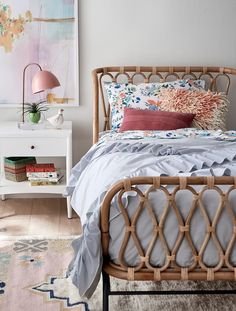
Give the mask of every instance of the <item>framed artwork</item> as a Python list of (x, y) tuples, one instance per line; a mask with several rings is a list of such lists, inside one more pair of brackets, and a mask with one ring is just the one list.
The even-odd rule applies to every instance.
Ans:
[(28, 102), (36, 101), (40, 99), (46, 99), (54, 104), (62, 104), (70, 106), (78, 105), (78, 74), (79, 70), (78, 65), (78, 0), (0, 0), (0, 74), (1, 78), (0, 85), (0, 105), (5, 107), (22, 103), (22, 78), (24, 67), (30, 63), (38, 63), (45, 70), (51, 71), (59, 80), (61, 86), (49, 91), (38, 94), (32, 94), (31, 85), (32, 78), (39, 68), (33, 65), (28, 68), (26, 74), (25, 101)]

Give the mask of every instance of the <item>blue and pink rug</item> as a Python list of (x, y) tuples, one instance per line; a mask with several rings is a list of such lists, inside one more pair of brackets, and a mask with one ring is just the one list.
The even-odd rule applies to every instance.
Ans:
[[(79, 296), (77, 289), (72, 283), (71, 280), (65, 277), (67, 267), (73, 255), (73, 251), (71, 247), (71, 239), (52, 240), (46, 239), (35, 239), (30, 240), (6, 241), (0, 241), (0, 311), (60, 311), (64, 310), (83, 311), (102, 311), (102, 293), (100, 284), (91, 299), (87, 301)], [(192, 310), (210, 311), (223, 310), (236, 310), (236, 296), (183, 296), (156, 297), (142, 296), (116, 296), (110, 297), (110, 311), (135, 311), (140, 310), (144, 311), (155, 310), (169, 311), (173, 310), (177, 311)], [(157, 283), (151, 282), (128, 282), (115, 279), (112, 279), (111, 285), (112, 289), (123, 290), (127, 290), (182, 289), (211, 289), (215, 287), (219, 289), (223, 289), (236, 288), (236, 282), (170, 282), (161, 282)]]

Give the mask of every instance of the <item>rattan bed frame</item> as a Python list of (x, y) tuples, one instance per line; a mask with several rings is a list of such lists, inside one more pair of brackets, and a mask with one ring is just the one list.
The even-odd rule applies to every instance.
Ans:
[[(229, 202), (229, 195), (236, 187), (236, 177), (146, 177), (129, 178), (118, 182), (106, 194), (101, 207), (101, 222), (102, 244), (104, 260), (103, 267), (103, 310), (109, 310), (108, 295), (133, 294), (196, 294), (216, 293), (220, 291), (171, 291), (151, 292), (135, 291), (129, 292), (111, 291), (109, 276), (129, 280), (152, 280), (156, 281), (167, 280), (236, 280), (236, 267), (230, 263), (230, 254), (236, 246), (236, 216)], [(93, 130), (93, 142), (96, 143), (98, 139), (100, 121), (99, 107), (101, 103), (104, 120), (102, 130), (110, 130), (110, 110), (103, 92), (102, 81), (108, 77), (111, 81), (118, 81), (122, 77), (128, 82), (135, 83), (136, 78), (142, 78), (144, 83), (154, 81), (157, 77), (161, 82), (171, 79), (192, 77), (194, 79), (199, 78), (207, 80), (209, 90), (221, 90), (228, 94), (232, 75), (236, 76), (236, 69), (217, 67), (135, 67), (109, 67), (96, 69), (92, 72), (94, 89)], [(125, 221), (125, 231), (123, 241), (119, 253), (119, 264), (115, 264), (110, 260), (108, 251), (109, 243), (109, 216), (111, 200), (118, 194), (119, 207)], [(143, 250), (136, 231), (136, 224), (143, 209), (147, 209), (150, 219), (150, 223), (153, 227), (153, 232), (147, 250)], [(218, 240), (216, 228), (224, 208), (232, 219), (233, 227), (232, 236), (225, 250)], [(206, 228), (205, 237), (200, 249), (196, 249), (191, 237), (191, 219), (196, 209), (199, 209)], [(179, 232), (173, 247), (169, 249), (164, 235), (165, 221), (169, 209), (173, 210), (178, 220)], [(202, 195), (208, 188), (218, 192), (220, 199), (219, 205), (212, 221), (210, 219), (202, 202)], [(155, 216), (149, 201), (149, 193), (156, 190), (165, 194), (167, 199), (167, 203), (159, 220)], [(192, 192), (192, 201), (187, 218), (183, 219), (176, 204), (175, 198), (178, 192), (185, 189)], [(194, 259), (192, 265), (188, 267), (180, 267), (176, 261), (176, 256), (184, 238), (188, 243)], [(140, 199), (135, 213), (130, 218), (122, 203), (122, 197), (126, 191), (135, 191)], [(128, 266), (123, 258), (129, 239), (133, 239), (141, 262), (135, 267)], [(165, 255), (165, 262), (163, 266), (155, 267), (149, 261), (150, 255), (157, 239), (160, 239)], [(207, 267), (203, 260), (204, 252), (211, 238), (218, 252), (219, 262), (215, 267)], [(144, 192), (140, 191), (139, 185), (148, 185), (148, 190)], [(226, 193), (221, 190), (220, 185), (230, 185)], [(221, 294), (236, 293), (236, 291), (221, 290)], [(204, 185), (198, 193), (195, 189), (194, 185)], [(174, 185), (174, 190), (168, 192), (166, 185)]]

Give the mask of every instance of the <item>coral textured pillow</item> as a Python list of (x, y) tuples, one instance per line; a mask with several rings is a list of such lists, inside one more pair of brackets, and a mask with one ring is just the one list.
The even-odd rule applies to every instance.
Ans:
[(226, 118), (227, 107), (229, 103), (228, 99), (223, 95), (219, 93), (215, 93), (208, 91), (192, 91), (177, 89), (176, 90), (162, 89), (159, 94), (160, 104), (160, 109), (166, 111), (176, 112), (191, 113), (195, 113), (196, 115), (193, 121), (193, 126), (198, 128), (212, 130), (220, 129), (225, 130), (226, 126), (225, 124)]
[(124, 117), (123, 122), (119, 130), (120, 132), (130, 130), (174, 130), (176, 129), (190, 127), (194, 118), (195, 114), (189, 113), (168, 112), (166, 111), (155, 111), (135, 109), (125, 108), (124, 113)]

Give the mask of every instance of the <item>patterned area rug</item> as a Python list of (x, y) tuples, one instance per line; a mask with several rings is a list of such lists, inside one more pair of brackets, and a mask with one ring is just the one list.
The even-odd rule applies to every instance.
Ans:
[[(79, 297), (76, 287), (71, 283), (70, 279), (65, 279), (65, 272), (73, 254), (71, 246), (71, 240), (42, 240), (0, 241), (0, 310), (5, 311), (59, 311), (63, 310), (98, 311), (102, 310), (101, 305), (102, 300), (101, 283), (99, 285), (93, 297), (88, 301)], [(236, 310), (236, 296), (231, 295), (225, 296), (183, 296), (154, 297), (144, 296), (116, 296), (110, 297), (110, 311), (159, 310), (165, 311), (174, 310), (211, 310)], [(211, 289), (215, 288), (222, 289), (236, 289), (236, 282), (217, 282), (213, 283), (205, 282), (174, 282), (170, 283), (166, 282), (156, 283), (150, 282), (144, 283), (120, 281), (112, 278), (111, 281), (112, 289), (123, 290), (183, 289)]]

